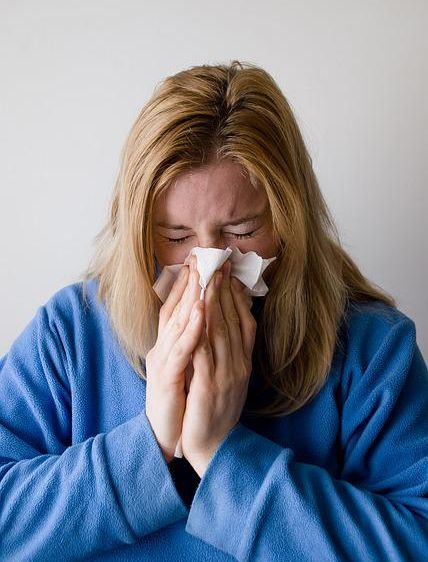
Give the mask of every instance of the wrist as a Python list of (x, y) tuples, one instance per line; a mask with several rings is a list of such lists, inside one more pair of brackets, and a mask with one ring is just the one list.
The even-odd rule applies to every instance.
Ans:
[(210, 462), (213, 455), (207, 454), (203, 454), (191, 458), (187, 458), (187, 460), (197, 474), (198, 474), (199, 478), (202, 478)]
[(175, 457), (163, 449), (162, 448), (162, 452), (164, 457), (167, 464), (170, 465), (173, 460)]

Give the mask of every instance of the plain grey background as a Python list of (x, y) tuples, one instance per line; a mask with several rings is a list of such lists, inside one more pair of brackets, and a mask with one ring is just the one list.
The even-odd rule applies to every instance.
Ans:
[(343, 244), (368, 278), (394, 295), (401, 310), (415, 321), (418, 341), (426, 360), (428, 356), (427, 162), (428, 133), (427, 42), (428, 4), (425, 0), (343, 1), (181, 1), (71, 0), (5, 1), (0, 1), (0, 116), (1, 200), (0, 355), (6, 352), (40, 306), (62, 287), (75, 281), (83, 271), (93, 250), (92, 241), (107, 217), (108, 204), (119, 165), (119, 153), (134, 119), (160, 79), (195, 64), (229, 62), (236, 58), (258, 64), (271, 73), (292, 105), (309, 149), (322, 190), (338, 226)]

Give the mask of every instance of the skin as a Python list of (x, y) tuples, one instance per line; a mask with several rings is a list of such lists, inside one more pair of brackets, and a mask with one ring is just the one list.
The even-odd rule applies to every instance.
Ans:
[[(201, 478), (218, 447), (239, 419), (246, 399), (249, 379), (252, 367), (251, 360), (257, 325), (250, 311), (251, 301), (243, 290), (243, 285), (235, 278), (230, 278), (230, 264), (229, 259), (210, 281), (205, 294), (205, 301), (199, 301), (199, 275), (196, 269), (196, 260), (194, 255), (189, 266), (184, 266), (160, 312), (159, 319), (158, 339), (146, 358), (147, 379), (146, 402), (146, 413), (167, 462), (173, 458), (176, 443), (181, 433), (183, 454)], [(229, 160), (223, 160), (182, 174), (156, 202), (154, 210), (154, 233), (155, 254), (160, 266), (183, 263), (193, 246), (225, 248), (236, 246), (243, 253), (253, 250), (265, 258), (274, 257), (277, 250), (273, 241), (270, 212), (266, 194), (255, 189), (241, 166)], [(194, 370), (188, 394), (185, 390), (185, 370), (190, 361)], [(274, 262), (265, 270), (264, 279), (268, 283), (270, 269)], [(255, 215), (259, 217), (249, 222), (240, 219)], [(240, 224), (230, 225), (238, 219)]]
[[(242, 167), (238, 164), (229, 160), (224, 160), (180, 175), (169, 189), (157, 199), (154, 209), (154, 241), (156, 258), (161, 266), (182, 263), (193, 246), (225, 248), (236, 246), (243, 253), (253, 250), (264, 258), (272, 257), (277, 254), (272, 235), (272, 226), (267, 196), (261, 191), (256, 191)], [(243, 217), (261, 215), (258, 219), (233, 226), (218, 226), (223, 223), (232, 222)], [(170, 225), (185, 226), (187, 229), (174, 229), (157, 226), (165, 223)]]

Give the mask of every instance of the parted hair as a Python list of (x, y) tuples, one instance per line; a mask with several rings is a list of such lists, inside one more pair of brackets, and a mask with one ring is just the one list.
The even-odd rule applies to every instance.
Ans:
[(266, 193), (270, 206), (273, 234), (278, 250), (274, 274), (259, 317), (252, 364), (260, 370), (267, 399), (254, 408), (246, 404), (248, 414), (256, 416), (280, 416), (298, 410), (318, 393), (327, 378), (338, 341), (339, 326), (349, 304), (354, 301), (380, 300), (396, 308), (395, 300), (382, 289), (367, 279), (342, 247), (337, 229), (319, 187), (312, 163), (291, 107), (278, 85), (267, 71), (254, 64), (235, 60), (228, 64), (194, 66), (166, 78), (156, 86), (152, 96), (140, 112), (129, 133), (122, 151), (119, 171), (112, 197), (107, 222), (95, 238), (95, 250), (83, 277), (84, 295), (87, 281), (94, 278), (99, 281), (98, 300), (105, 305), (111, 325), (129, 361), (139, 376), (146, 380), (144, 357), (156, 342), (161, 303), (152, 287), (156, 279), (152, 226), (153, 208), (158, 196), (169, 187), (180, 173), (227, 157), (242, 165), (255, 185)]

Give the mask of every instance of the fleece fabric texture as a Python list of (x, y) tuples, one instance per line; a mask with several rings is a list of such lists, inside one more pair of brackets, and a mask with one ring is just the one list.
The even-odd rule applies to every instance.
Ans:
[[(416, 341), (415, 323), (403, 313), (379, 302), (351, 303), (341, 323), (335, 354), (326, 383), (314, 399), (293, 414), (276, 418), (249, 418), (244, 413), (219, 446), (201, 480), (193, 483), (194, 500), (183, 501), (145, 413), (145, 381), (130, 367), (113, 332), (104, 305), (97, 301), (97, 281), (89, 282), (87, 303), (83, 300), (81, 282), (58, 290), (37, 312), (0, 361), (0, 561), (17, 562), (89, 560), (118, 561), (296, 561), (420, 561), (428, 559), (428, 371)], [(256, 389), (259, 376), (254, 367), (251, 377), (252, 393)]]

